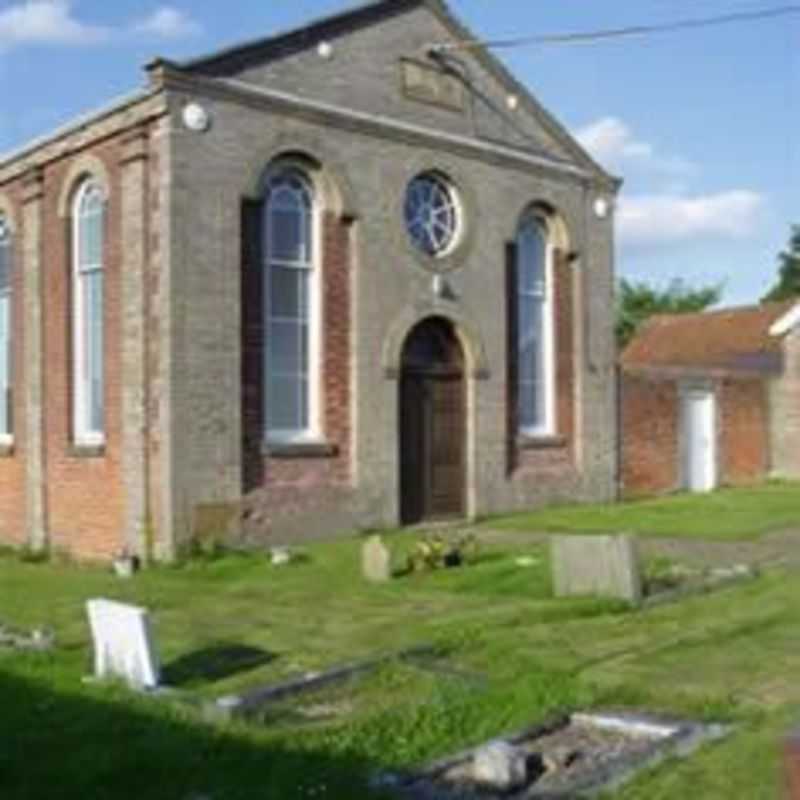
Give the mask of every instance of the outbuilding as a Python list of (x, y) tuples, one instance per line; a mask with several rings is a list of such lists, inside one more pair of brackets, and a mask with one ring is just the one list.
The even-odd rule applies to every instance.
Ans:
[(662, 315), (649, 319), (621, 356), (620, 393), (621, 490), (625, 495), (642, 495), (683, 490), (705, 492), (723, 485), (753, 484), (771, 477), (800, 478), (800, 300), (692, 314)]

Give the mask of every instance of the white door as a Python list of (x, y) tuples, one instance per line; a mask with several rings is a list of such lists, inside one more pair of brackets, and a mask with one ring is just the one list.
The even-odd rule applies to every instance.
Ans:
[(693, 492), (708, 492), (716, 488), (717, 477), (716, 472), (716, 419), (715, 398), (713, 391), (690, 391), (684, 395), (683, 410), (683, 441), (685, 488)]

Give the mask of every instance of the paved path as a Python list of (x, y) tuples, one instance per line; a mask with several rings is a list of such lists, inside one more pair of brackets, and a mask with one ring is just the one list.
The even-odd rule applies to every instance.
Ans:
[[(663, 538), (644, 536), (639, 539), (641, 552), (646, 557), (664, 557), (700, 568), (745, 564), (763, 567), (780, 564), (800, 568), (800, 528), (772, 533), (750, 541), (725, 541), (690, 538)], [(544, 544), (550, 539), (550, 534), (539, 532), (523, 532), (483, 529), (473, 530), (479, 539), (487, 544), (508, 544), (519, 543)]]

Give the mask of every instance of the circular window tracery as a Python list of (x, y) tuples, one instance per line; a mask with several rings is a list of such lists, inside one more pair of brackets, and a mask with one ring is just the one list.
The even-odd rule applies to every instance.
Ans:
[(407, 232), (414, 245), (425, 254), (431, 257), (439, 257), (447, 254), (456, 245), (460, 231), (461, 221), (460, 205), (454, 189), (445, 178), (434, 173), (423, 173), (412, 180), (407, 189), (404, 209)]

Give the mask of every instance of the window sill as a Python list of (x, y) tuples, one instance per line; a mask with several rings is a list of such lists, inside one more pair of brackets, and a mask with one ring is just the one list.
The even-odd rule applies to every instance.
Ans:
[(332, 458), (338, 455), (339, 449), (337, 445), (322, 441), (300, 441), (296, 442), (268, 442), (263, 445), (262, 454), (272, 458), (294, 459), (299, 458)]
[(520, 449), (525, 450), (562, 449), (566, 447), (568, 443), (567, 437), (562, 435), (523, 435), (517, 437), (517, 444)]
[(106, 451), (106, 447), (105, 443), (90, 444), (72, 443), (69, 449), (69, 455), (74, 458), (90, 459), (95, 458), (101, 458), (105, 456)]
[(15, 448), (13, 439), (0, 439), (0, 458), (12, 458), (15, 454)]

